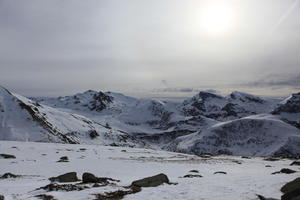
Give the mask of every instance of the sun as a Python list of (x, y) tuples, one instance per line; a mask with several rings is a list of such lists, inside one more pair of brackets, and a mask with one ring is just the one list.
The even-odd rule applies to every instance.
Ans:
[(200, 16), (201, 28), (206, 32), (210, 34), (216, 35), (223, 34), (231, 30), (233, 24), (234, 18), (233, 14), (234, 14), (232, 7), (229, 5), (222, 2), (211, 2), (204, 6), (200, 14)]

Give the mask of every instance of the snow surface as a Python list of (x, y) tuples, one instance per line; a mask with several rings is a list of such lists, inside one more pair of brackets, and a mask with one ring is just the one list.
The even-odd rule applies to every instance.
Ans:
[[(288, 166), (292, 161), (287, 159), (283, 159), (273, 162), (264, 160), (260, 157), (254, 157), (247, 159), (236, 156), (218, 156), (210, 158), (203, 158), (191, 155), (144, 149), (139, 149), (123, 147), (112, 147), (95, 145), (42, 143), (0, 141), (0, 153), (6, 153), (15, 155), (17, 159), (0, 159), (0, 175), (9, 172), (23, 176), (19, 178), (0, 179), (0, 194), (4, 195), (6, 200), (37, 199), (34, 195), (43, 194), (53, 195), (57, 200), (80, 200), (95, 199), (94, 194), (123, 189), (122, 186), (128, 186), (135, 180), (160, 173), (164, 173), (169, 177), (170, 181), (178, 183), (177, 185), (169, 185), (165, 184), (157, 187), (147, 188), (142, 188), (141, 192), (131, 195), (125, 196), (124, 199), (137, 200), (148, 200), (159, 199), (180, 200), (184, 199), (191, 200), (214, 200), (218, 199), (227, 200), (237, 199), (242, 200), (253, 200), (257, 199), (256, 194), (260, 194), (267, 197), (280, 198), (281, 194), (280, 189), (283, 185), (299, 176), (299, 172), (292, 174), (280, 174), (272, 175), (270, 174), (283, 168), (299, 170), (298, 166)], [(84, 172), (91, 172), (98, 176), (109, 177), (122, 181), (115, 186), (108, 186), (68, 192), (59, 191), (55, 192), (48, 192), (44, 190), (35, 190), (38, 188), (49, 184), (48, 178), (72, 171), (77, 172), (79, 179)], [(191, 170), (199, 170), (199, 174), (203, 176), (202, 178), (178, 178), (187, 174)], [(65, 163), (55, 162), (62, 156), (68, 156), (70, 161)], [(217, 171), (225, 171), (228, 175), (220, 174), (213, 174)], [(79, 149), (86, 148), (85, 152)], [(273, 167), (265, 167), (265, 165), (270, 165)]]

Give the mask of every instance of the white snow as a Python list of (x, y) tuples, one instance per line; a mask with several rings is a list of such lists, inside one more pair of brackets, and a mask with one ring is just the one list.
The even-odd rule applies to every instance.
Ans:
[[(169, 185), (165, 184), (157, 187), (149, 188), (142, 188), (141, 192), (131, 195), (125, 196), (124, 199), (137, 200), (151, 200), (155, 199), (174, 200), (180, 200), (184, 199), (191, 200), (199, 199), (208, 200), (214, 200), (218, 199), (227, 200), (237, 199), (242, 200), (252, 200), (257, 199), (255, 194), (260, 194), (267, 197), (280, 198), (281, 194), (280, 190), (281, 186), (299, 176), (299, 172), (292, 174), (281, 174), (271, 175), (272, 172), (278, 171), (283, 168), (287, 168), (299, 170), (297, 166), (288, 166), (293, 161), (285, 159), (273, 162), (266, 161), (259, 157), (253, 157), (247, 160), (237, 156), (218, 156), (210, 158), (202, 158), (195, 156), (169, 152), (144, 149), (113, 147), (94, 145), (79, 145), (47, 143), (19, 142), (0, 141), (0, 153), (6, 153), (15, 155), (17, 159), (0, 159), (0, 175), (9, 172), (24, 176), (19, 178), (0, 179), (0, 194), (4, 195), (6, 200), (37, 199), (34, 195), (43, 194), (53, 195), (57, 200), (80, 200), (95, 199), (93, 194), (124, 189), (120, 186), (128, 186), (134, 180), (161, 173), (165, 173), (169, 177), (170, 181), (178, 183), (177, 185)], [(34, 190), (50, 183), (47, 178), (72, 171), (77, 172), (79, 179), (84, 172), (90, 172), (101, 177), (111, 177), (122, 181), (115, 186), (110, 186), (88, 189), (80, 191), (65, 192), (61, 191), (53, 192), (49, 192), (42, 190)], [(203, 176), (202, 178), (178, 178), (187, 174), (191, 170), (199, 170), (199, 174)], [(63, 163), (55, 162), (62, 156), (68, 156), (70, 162)], [(228, 175), (218, 174), (212, 174), (217, 171), (225, 171)], [(78, 150), (85, 147), (85, 151)], [(236, 164), (237, 160), (243, 164)], [(265, 165), (270, 165), (273, 167), (265, 167)]]

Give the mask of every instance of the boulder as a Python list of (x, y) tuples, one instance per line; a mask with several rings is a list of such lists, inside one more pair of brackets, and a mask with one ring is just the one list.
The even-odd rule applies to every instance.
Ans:
[(82, 178), (82, 182), (85, 183), (98, 183), (98, 176), (97, 178), (94, 174), (86, 172), (84, 174), (83, 172)]
[(0, 154), (0, 158), (9, 159), (15, 159), (16, 157), (14, 155), (8, 154)]
[(0, 200), (4, 200), (5, 199), (3, 195), (0, 195)]
[(281, 200), (300, 200), (300, 188), (293, 190), (289, 192), (288, 192), (281, 196)]
[(292, 192), (293, 190), (300, 189), (300, 177), (298, 178), (297, 178), (292, 181), (287, 183), (281, 188), (281, 192), (286, 193)]
[(60, 159), (56, 162), (69, 162), (69, 160), (67, 156), (64, 156), (60, 157)]
[(280, 171), (274, 172), (271, 174), (276, 174), (280, 173), (291, 174), (296, 172), (296, 171), (286, 168), (281, 169)]
[(227, 172), (219, 171), (215, 172), (213, 173), (215, 174), (227, 174)]
[(149, 177), (148, 177), (134, 181), (132, 182), (131, 186), (144, 187), (155, 187), (160, 185), (164, 183), (168, 183), (169, 185), (169, 180), (167, 176), (168, 175), (166, 175), (162, 173), (157, 175)]
[(300, 161), (295, 161), (290, 164), (291, 166), (295, 165), (300, 166)]
[(19, 176), (11, 173), (6, 173), (4, 174), (0, 177), (1, 179), (12, 178), (16, 178)]
[(79, 180), (77, 177), (77, 176), (76, 172), (68, 172), (70, 173), (63, 174), (59, 176), (55, 177), (52, 177), (48, 179), (52, 182), (75, 182)]

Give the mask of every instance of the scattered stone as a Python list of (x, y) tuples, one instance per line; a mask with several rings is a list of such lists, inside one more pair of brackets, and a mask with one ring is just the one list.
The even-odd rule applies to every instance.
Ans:
[(9, 159), (15, 159), (16, 157), (14, 155), (8, 154), (0, 154), (0, 158)]
[(48, 154), (41, 154), (42, 156), (46, 156)]
[(241, 164), (243, 163), (237, 160), (234, 160), (232, 162), (234, 163)]
[(16, 178), (20, 176), (18, 175), (17, 175), (10, 173), (7, 173), (3, 174), (0, 178), (3, 179), (12, 178)]
[(43, 200), (56, 200), (53, 196), (44, 194), (41, 194), (39, 195), (34, 196)]
[(277, 199), (271, 198), (267, 198), (261, 195), (257, 195), (257, 196), (259, 199), (260, 200), (279, 200)]
[(290, 174), (297, 172), (296, 171), (286, 168), (284, 168), (279, 171), (274, 172), (271, 174), (277, 174), (281, 173)]
[(86, 148), (81, 148), (78, 150), (82, 151), (86, 151)]
[(293, 190), (300, 189), (300, 177), (298, 178), (297, 178), (292, 181), (287, 183), (281, 188), (281, 192), (286, 193), (292, 192)]
[(197, 174), (188, 174), (186, 175), (182, 176), (184, 177), (178, 177), (181, 178), (200, 178), (204, 176)]
[(62, 184), (52, 183), (50, 184), (49, 184), (43, 187), (37, 189), (37, 190), (42, 189), (48, 191), (48, 192), (53, 191), (80, 191), (88, 188), (90, 187), (80, 185), (70, 184)]
[(295, 161), (290, 164), (291, 166), (295, 165), (300, 166), (300, 161)]
[(121, 152), (128, 152), (125, 150), (121, 150)]
[(63, 156), (59, 158), (61, 159), (56, 162), (69, 162), (69, 160), (67, 156)]
[(144, 187), (155, 187), (160, 185), (164, 183), (170, 183), (168, 177), (164, 174), (162, 173), (157, 175), (149, 177), (148, 177), (134, 181), (132, 182), (131, 186)]
[(265, 167), (273, 167), (270, 165), (265, 165)]
[(199, 173), (199, 171), (197, 170), (191, 170), (188, 172), (193, 173)]
[(75, 182), (80, 180), (77, 177), (77, 176), (76, 172), (69, 172), (71, 173), (67, 173), (56, 177), (52, 177), (48, 179), (52, 182)]
[(247, 159), (251, 159), (251, 157), (247, 156), (243, 156), (240, 158)]
[(280, 159), (279, 158), (269, 157), (264, 159), (266, 161), (279, 161)]
[(95, 194), (96, 198), (96, 200), (118, 200), (123, 199), (124, 196), (129, 194), (133, 194), (137, 193), (141, 191), (141, 188), (137, 186), (131, 186), (129, 190), (119, 190), (111, 192), (106, 192), (103, 194)]
[(121, 180), (111, 179), (113, 178), (101, 177), (96, 177), (94, 174), (86, 172), (82, 175), (82, 183), (99, 183), (106, 184), (106, 185), (110, 183), (109, 181), (118, 182)]
[(214, 172), (214, 174), (227, 174), (227, 172), (221, 171), (216, 171), (218, 172)]
[(0, 195), (0, 200), (5, 200), (4, 196), (2, 195)]

